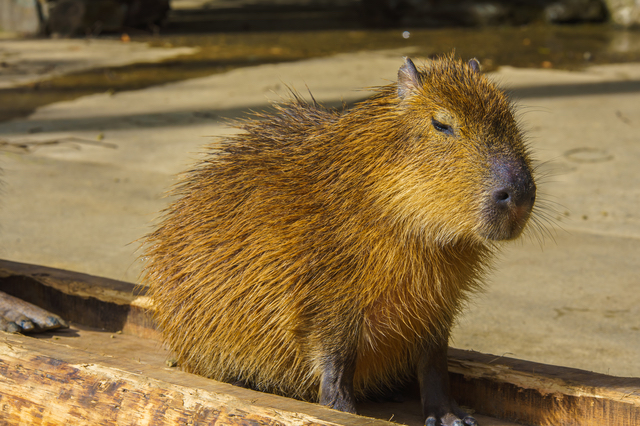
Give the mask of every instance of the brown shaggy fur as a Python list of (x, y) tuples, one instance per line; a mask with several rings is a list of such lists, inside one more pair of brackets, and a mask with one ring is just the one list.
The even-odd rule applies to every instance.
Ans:
[[(502, 92), (468, 65), (448, 57), (434, 61), (421, 71), (419, 81), (404, 81), (379, 88), (376, 95), (343, 112), (294, 98), (277, 108), (277, 112), (243, 124), (244, 133), (227, 139), (221, 151), (213, 149), (203, 162), (187, 173), (175, 192), (178, 198), (167, 210), (157, 230), (147, 237), (145, 281), (156, 306), (155, 317), (168, 344), (185, 370), (226, 382), (242, 380), (254, 388), (310, 400), (316, 400), (324, 355), (356, 350), (355, 392), (358, 397), (414, 374), (419, 354), (436, 339), (446, 339), (454, 320), (470, 293), (476, 290), (498, 240), (515, 238), (523, 228), (529, 213), (502, 217), (486, 206), (495, 181), (492, 166), (497, 158), (519, 163), (530, 169), (530, 162), (508, 100)], [(451, 126), (453, 138), (434, 128), (433, 120)]]

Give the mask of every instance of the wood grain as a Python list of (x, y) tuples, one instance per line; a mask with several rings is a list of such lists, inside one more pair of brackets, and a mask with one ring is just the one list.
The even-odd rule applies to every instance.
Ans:
[(92, 424), (149, 425), (204, 424), (237, 425), (330, 425), (349, 424), (356, 425), (389, 426), (388, 422), (340, 412), (316, 405), (235, 387), (172, 369), (165, 369), (131, 360), (100, 355), (33, 338), (2, 333), (0, 348), (0, 410), (3, 424), (17, 424), (42, 425), (46, 424), (87, 425)]
[(473, 406), (477, 411), (504, 419), (532, 425), (560, 425), (593, 426), (610, 425), (633, 426), (640, 425), (640, 378), (615, 377), (576, 369), (543, 364), (455, 349), (450, 349), (449, 354), (449, 370), (452, 376), (453, 393), (460, 404)]

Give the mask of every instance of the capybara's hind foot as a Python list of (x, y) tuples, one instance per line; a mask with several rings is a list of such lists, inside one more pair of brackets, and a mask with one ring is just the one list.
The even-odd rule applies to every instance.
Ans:
[(478, 426), (477, 421), (473, 417), (466, 415), (462, 420), (458, 417), (451, 413), (448, 413), (438, 419), (434, 416), (429, 416), (425, 422), (425, 426)]

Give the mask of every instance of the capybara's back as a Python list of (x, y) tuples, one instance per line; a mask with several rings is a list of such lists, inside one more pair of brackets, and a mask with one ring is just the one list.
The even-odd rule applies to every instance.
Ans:
[(464, 417), (467, 424), (475, 424), (449, 400), (446, 373), (446, 350), (450, 327), (469, 293), (477, 288), (496, 241), (513, 239), (522, 232), (532, 209), (536, 192), (529, 158), (507, 97), (481, 74), (476, 60), (465, 63), (446, 57), (434, 61), (420, 73), (409, 59), (400, 69), (397, 83), (379, 88), (378, 93), (347, 111), (331, 110), (296, 97), (275, 112), (244, 124), (244, 133), (226, 139), (221, 150), (212, 149), (208, 157), (186, 175), (175, 193), (179, 198), (168, 208), (157, 230), (147, 237), (145, 281), (155, 304), (155, 317), (166, 341), (185, 370), (226, 382), (243, 382), (252, 388), (320, 402), (343, 411), (354, 411), (354, 398), (416, 374), (434, 402), (424, 402), (426, 420)]

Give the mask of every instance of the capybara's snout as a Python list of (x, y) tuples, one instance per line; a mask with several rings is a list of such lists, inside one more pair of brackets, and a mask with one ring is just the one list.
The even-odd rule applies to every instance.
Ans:
[(529, 165), (522, 160), (500, 159), (493, 162), (491, 166), (491, 184), (487, 194), (483, 211), (483, 219), (485, 223), (485, 237), (494, 240), (508, 240), (516, 238), (523, 230), (531, 213), (536, 197), (536, 186)]

